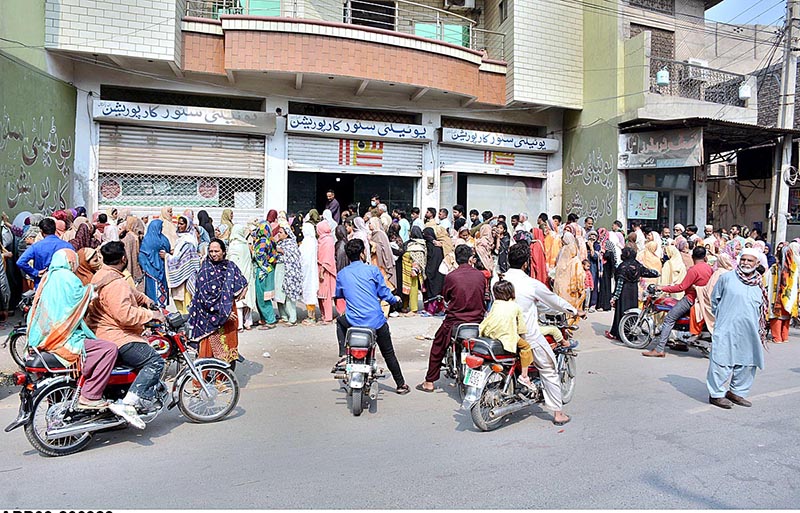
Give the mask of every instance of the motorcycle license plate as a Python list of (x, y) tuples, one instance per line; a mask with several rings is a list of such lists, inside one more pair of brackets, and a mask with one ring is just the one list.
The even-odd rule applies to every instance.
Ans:
[(347, 372), (356, 372), (369, 373), (371, 369), (370, 365), (364, 364), (349, 364), (345, 367)]
[(468, 369), (464, 378), (464, 384), (468, 386), (482, 387), (487, 377), (487, 372), (481, 369)]

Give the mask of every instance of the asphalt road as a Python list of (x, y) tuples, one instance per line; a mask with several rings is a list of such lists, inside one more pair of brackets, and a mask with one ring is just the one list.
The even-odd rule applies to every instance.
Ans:
[[(336, 355), (334, 327), (300, 327), (247, 332), (240, 347), (248, 361), (237, 370), (243, 389), (238, 409), (226, 421), (208, 425), (189, 424), (176, 410), (165, 412), (143, 431), (127, 430), (97, 434), (85, 452), (62, 458), (42, 458), (28, 443), (22, 430), (0, 434), (0, 503), (5, 509), (236, 508), (703, 508), (797, 508), (800, 503), (800, 452), (797, 441), (800, 430), (800, 339), (795, 332), (789, 345), (772, 346), (766, 356), (766, 369), (758, 373), (752, 395), (753, 407), (724, 411), (708, 405), (705, 378), (708, 362), (698, 353), (670, 353), (666, 359), (645, 359), (636, 351), (616, 345), (601, 337), (611, 318), (609, 313), (594, 313), (583, 323), (577, 337), (581, 342), (575, 398), (565, 409), (574, 419), (564, 427), (553, 426), (550, 415), (536, 407), (516, 413), (497, 431), (480, 433), (459, 406), (454, 389), (443, 379), (435, 394), (395, 395), (391, 378), (385, 381), (376, 405), (357, 419), (348, 412), (345, 396), (329, 372)], [(406, 378), (412, 386), (423, 379), (430, 342), (414, 336), (433, 332), (439, 323), (434, 319), (391, 319), (392, 331)], [(18, 403), (14, 389), (0, 388), (0, 425), (5, 427), (15, 416)], [(0, 358), (0, 369), (10, 369), (10, 360), (5, 353)]]

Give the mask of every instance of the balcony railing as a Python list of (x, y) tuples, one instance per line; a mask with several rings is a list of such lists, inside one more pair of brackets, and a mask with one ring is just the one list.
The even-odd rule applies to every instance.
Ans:
[(199, 18), (219, 19), (220, 15), (233, 14), (319, 20), (371, 27), (437, 40), (483, 52), (491, 59), (505, 60), (505, 34), (478, 28), (475, 20), (449, 11), (421, 4), (408, 0), (345, 0), (341, 3), (337, 1), (299, 0), (187, 0), (187, 16)]
[[(739, 87), (747, 80), (745, 76), (729, 72), (678, 61), (655, 58), (650, 58), (650, 92), (670, 96), (675, 96), (726, 105), (745, 107), (745, 102), (739, 98)], [(669, 85), (658, 85), (657, 73), (662, 70), (669, 71)]]

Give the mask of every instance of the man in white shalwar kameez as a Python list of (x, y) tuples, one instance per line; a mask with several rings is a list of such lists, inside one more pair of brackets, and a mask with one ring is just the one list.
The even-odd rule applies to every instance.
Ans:
[(539, 374), (542, 381), (545, 406), (554, 413), (553, 423), (557, 425), (565, 425), (571, 418), (563, 413), (562, 394), (555, 356), (549, 344), (539, 330), (537, 300), (556, 312), (566, 312), (577, 314), (576, 309), (537, 280), (532, 278), (525, 273), (526, 266), (530, 266), (530, 248), (528, 244), (516, 244), (510, 248), (508, 258), (510, 268), (503, 278), (513, 284), (515, 291), (515, 300), (522, 310), (526, 324), (527, 333), (524, 337), (531, 347), (533, 354), (535, 367), (539, 370)]
[[(711, 297), (711, 309), (716, 319), (707, 377), (710, 404), (729, 410), (733, 404), (748, 407), (752, 404), (747, 399), (758, 368), (763, 368), (763, 342), (766, 336), (766, 298), (761, 274), (756, 271), (759, 261), (758, 249), (748, 248), (743, 250), (736, 271), (722, 274), (714, 287)], [(730, 385), (726, 388), (726, 383), (730, 378)]]

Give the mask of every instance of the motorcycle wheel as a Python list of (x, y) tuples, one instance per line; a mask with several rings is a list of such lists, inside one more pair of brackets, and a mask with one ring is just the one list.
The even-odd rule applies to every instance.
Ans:
[(458, 389), (459, 400), (463, 401), (466, 395), (466, 391), (467, 387), (464, 383), (464, 366), (459, 362), (456, 368), (456, 376), (455, 376), (457, 391)]
[(503, 383), (503, 379), (486, 385), (479, 400), (472, 405), (470, 412), (474, 425), (483, 431), (491, 431), (497, 428), (502, 424), (504, 417), (493, 419), (488, 414), (495, 405), (493, 399), (501, 396)]
[(576, 367), (576, 359), (574, 355), (566, 354), (568, 355), (562, 355), (559, 359), (559, 369), (560, 383), (562, 395), (562, 401), (565, 405), (570, 402), (574, 394), (575, 385)]
[(638, 315), (629, 313), (622, 316), (618, 328), (620, 338), (626, 346), (636, 349), (644, 349), (650, 344), (653, 338), (653, 330), (652, 321), (647, 318), (643, 319), (640, 328), (636, 326)]
[(360, 416), (363, 411), (364, 404), (363, 401), (363, 389), (352, 389), (352, 412), (355, 417)]
[(442, 369), (446, 377), (450, 379), (455, 379), (455, 374), (454, 369), (456, 368), (454, 365), (455, 355), (452, 350), (452, 346), (448, 344), (446, 351), (443, 361)]
[(200, 365), (198, 370), (203, 379), (212, 389), (212, 396), (207, 398), (201, 385), (191, 374), (186, 374), (176, 387), (178, 391), (178, 405), (181, 412), (191, 421), (201, 423), (207, 423), (219, 421), (228, 415), (236, 406), (239, 400), (240, 388), (237, 378), (230, 369)]
[(24, 369), (24, 361), (27, 350), (27, 336), (23, 332), (12, 337), (9, 341), (9, 348), (11, 356), (15, 363), (22, 369)]
[(86, 433), (79, 435), (53, 439), (48, 438), (46, 434), (48, 427), (60, 427), (63, 422), (63, 417), (74, 398), (76, 390), (74, 384), (61, 382), (46, 388), (36, 395), (33, 401), (31, 418), (24, 428), (26, 437), (32, 446), (42, 455), (55, 457), (68, 455), (76, 453), (85, 448), (91, 440), (92, 434)]

